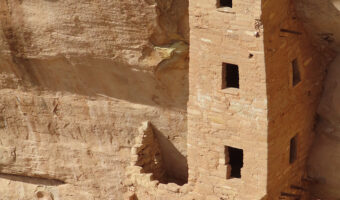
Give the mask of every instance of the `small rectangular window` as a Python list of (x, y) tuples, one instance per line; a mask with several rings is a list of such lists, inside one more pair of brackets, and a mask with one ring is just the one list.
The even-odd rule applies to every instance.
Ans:
[(292, 83), (293, 81), (293, 86), (295, 86), (299, 83), (301, 82), (301, 76), (299, 67), (298, 62), (297, 58), (296, 60), (295, 58), (292, 62), (292, 68), (293, 78)]
[(222, 74), (222, 89), (229, 88), (239, 88), (239, 67), (236, 65), (235, 64), (223, 63)]
[(241, 178), (241, 170), (243, 167), (243, 151), (244, 150), (231, 147), (225, 146), (225, 157), (226, 165), (229, 165), (231, 168), (231, 172), (228, 178), (226, 179), (237, 178)]
[(228, 7), (232, 8), (233, 4), (232, 0), (218, 0), (217, 5), (217, 7)]
[(293, 137), (290, 141), (290, 155), (289, 160), (290, 164), (294, 163), (294, 162), (297, 158), (297, 136)]

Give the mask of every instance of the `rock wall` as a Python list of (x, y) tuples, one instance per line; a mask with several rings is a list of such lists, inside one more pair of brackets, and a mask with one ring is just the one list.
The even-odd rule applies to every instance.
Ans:
[(150, 121), (166, 142), (170, 143), (182, 160), (186, 155), (186, 137), (187, 129), (186, 104), (188, 97), (188, 22), (187, 1), (174, 0), (164, 1), (93, 1), (83, 0), (75, 2), (66, 0), (26, 0), (0, 1), (0, 188), (0, 200), (19, 199), (124, 199), (129, 192), (126, 183), (126, 172), (131, 160), (130, 148), (135, 145), (135, 137), (139, 134), (138, 129), (143, 121)]
[[(262, 1), (249, 0), (234, 2), (233, 8), (220, 8), (220, 4), (213, 1), (192, 1), (189, 5), (187, 0), (104, 1), (36, 0), (0, 1), (0, 200), (25, 199), (53, 200), (96, 199), (210, 199), (272, 199), (283, 194), (295, 194), (304, 176), (319, 182), (311, 187), (312, 195), (327, 198), (339, 198), (338, 158), (339, 124), (338, 57), (329, 69), (323, 97), (318, 111), (320, 116), (314, 145), (310, 154), (308, 175), (304, 174), (308, 151), (313, 138), (314, 117), (327, 61), (332, 56), (328, 48), (339, 48), (339, 0)], [(224, 90), (226, 63), (238, 65), (240, 76), (240, 90), (232, 89)], [(240, 180), (231, 178), (232, 163), (229, 149), (241, 148), (243, 159)], [(289, 139), (298, 134), (298, 162), (293, 165), (289, 164)], [(292, 79), (291, 62), (297, 57), (301, 70), (301, 84), (291, 89)], [(143, 138), (151, 141), (152, 151), (143, 148)], [(189, 39), (191, 43), (191, 70), (188, 69)], [(149, 122), (145, 132), (138, 131), (145, 121)], [(300, 19), (310, 34), (308, 38)], [(293, 4), (297, 5), (298, 15), (294, 11)], [(189, 38), (189, 20), (191, 31)], [(292, 188), (293, 182), (298, 187)]]
[(340, 131), (339, 127), (340, 121), (339, 97), (340, 93), (339, 87), (340, 65), (339, 53), (340, 48), (340, 0), (300, 0), (296, 2), (298, 13), (309, 33), (314, 40), (315, 45), (322, 50), (328, 47), (332, 48), (338, 52), (338, 54), (331, 65), (327, 68), (323, 94), (318, 110), (318, 121), (315, 126), (316, 130), (316, 135), (312, 149), (310, 153), (308, 167), (308, 174), (314, 179), (310, 191), (314, 197), (324, 199), (340, 199), (340, 193), (339, 191), (340, 181), (338, 170), (340, 163), (339, 151), (340, 147)]
[(315, 135), (314, 129), (316, 111), (319, 103), (326, 69), (333, 57), (333, 53), (329, 48), (325, 48), (321, 51), (314, 43), (310, 36), (304, 27), (296, 12), (295, 6), (295, 2), (287, 0), (279, 0), (275, 1), (265, 1), (263, 5), (262, 21), (264, 29), (264, 42), (265, 46), (268, 106), (268, 199), (275, 199), (279, 196), (289, 198), (289, 194), (302, 199), (309, 199), (307, 190), (308, 184), (305, 180), (308, 176), (306, 173), (307, 158)]
[(309, 175), (317, 180), (317, 184), (313, 184), (311, 190), (314, 195), (321, 198), (339, 199), (340, 195), (339, 187), (340, 183), (340, 175), (338, 171), (340, 164), (340, 159), (339, 155), (340, 151), (340, 108), (340, 85), (339, 81), (340, 71), (340, 56), (338, 56), (330, 66), (329, 65), (327, 78), (325, 84), (325, 88), (318, 111), (319, 117), (318, 115), (319, 120), (316, 127), (317, 133), (313, 148), (310, 154), (309, 165), (308, 171)]

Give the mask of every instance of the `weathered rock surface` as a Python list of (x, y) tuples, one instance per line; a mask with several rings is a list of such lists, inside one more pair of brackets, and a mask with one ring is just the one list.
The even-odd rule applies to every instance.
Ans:
[(316, 130), (317, 134), (310, 155), (308, 171), (310, 176), (318, 180), (318, 184), (314, 184), (311, 190), (314, 196), (324, 199), (336, 199), (340, 198), (340, 174), (338, 170), (340, 166), (340, 93), (340, 28), (340, 0), (298, 0), (297, 6), (300, 16), (309, 32), (317, 44), (322, 48), (329, 46), (338, 51), (338, 55), (328, 69), (321, 102), (318, 111), (318, 122), (316, 126)]
[(188, 97), (188, 20), (187, 1), (177, 0), (162, 1), (158, 0), (136, 1), (110, 1), (28, 0), (15, 0), (11, 1), (0, 1), (0, 200), (28, 199), (52, 200), (99, 199), (124, 199), (129, 192), (126, 183), (126, 168), (130, 165), (131, 157), (130, 150), (138, 133), (138, 129), (143, 121), (150, 121), (161, 136), (185, 159), (186, 153), (186, 104)]
[(319, 121), (316, 127), (317, 135), (315, 139), (314, 145), (310, 154), (309, 167), (309, 175), (317, 179), (319, 183), (312, 186), (312, 192), (316, 195), (323, 198), (333, 198), (335, 199), (340, 197), (340, 193), (339, 189), (340, 183), (340, 175), (339, 171), (340, 163), (340, 77), (340, 55), (337, 57), (329, 68), (321, 103), (318, 110), (319, 117)]
[[(281, 47), (294, 57), (295, 53), (285, 44), (294, 45), (302, 41), (309, 45), (309, 39), (289, 41), (283, 45), (277, 41), (279, 34), (266, 36), (266, 46), (262, 47), (263, 27), (260, 19), (261, 7), (269, 12), (265, 13), (266, 25), (279, 32), (277, 21), (287, 20), (287, 26), (304, 32), (304, 27), (288, 18), (280, 19), (285, 15), (290, 16), (291, 8), (288, 0), (275, 5), (268, 1), (258, 2), (254, 0), (244, 1), (236, 7), (237, 14), (223, 9), (216, 9), (215, 3), (193, 1), (192, 27), (198, 30), (191, 39), (200, 38), (195, 47), (197, 53), (203, 48), (218, 49), (220, 54), (210, 58), (204, 58), (213, 51), (196, 54), (213, 63), (222, 56), (224, 60), (230, 59), (223, 48), (214, 48), (222, 42), (235, 41), (235, 49), (244, 49), (241, 53), (233, 50), (233, 55), (241, 60), (245, 58), (251, 69), (256, 66), (257, 73), (242, 69), (252, 78), (240, 80), (245, 82), (252, 79), (257, 90), (249, 86), (245, 90), (250, 97), (238, 99), (238, 95), (228, 99), (220, 92), (212, 91), (211, 83), (220, 88), (220, 73), (216, 73), (208, 66), (200, 77), (192, 77), (202, 88), (192, 85), (196, 93), (191, 94), (192, 102), (196, 102), (200, 109), (191, 109), (190, 116), (197, 116), (197, 124), (191, 123), (192, 134), (191, 142), (187, 143), (188, 124), (187, 113), (187, 102), (189, 98), (188, 73), (189, 25), (188, 0), (147, 0), (141, 1), (123, 0), (100, 1), (78, 0), (1, 0), (0, 5), (0, 200), (64, 200), (105, 199), (109, 200), (132, 199), (219, 199), (237, 199), (238, 191), (225, 186), (226, 159), (224, 146), (214, 147), (222, 141), (229, 142), (229, 136), (239, 137), (237, 130), (255, 131), (253, 144), (247, 143), (248, 136), (237, 142), (245, 144), (245, 150), (257, 145), (260, 151), (246, 154), (245, 161), (254, 160), (263, 167), (260, 172), (248, 174), (253, 192), (260, 196), (276, 187), (271, 181), (277, 179), (285, 169), (285, 164), (266, 166), (269, 159), (275, 160), (283, 158), (287, 154), (281, 153), (258, 159), (259, 155), (275, 152), (267, 148), (267, 105), (266, 82), (279, 82), (277, 89), (273, 87), (267, 91), (278, 91), (269, 103), (270, 111), (283, 109), (288, 105), (280, 90), (288, 83), (281, 77), (287, 68), (281, 65), (282, 73), (278, 73), (275, 65), (265, 74), (263, 55), (264, 48), (269, 59)], [(313, 186), (312, 194), (328, 198), (339, 198), (340, 175), (337, 171), (340, 165), (340, 145), (339, 70), (340, 60), (339, 55), (328, 71), (323, 98), (319, 107), (320, 122), (317, 126), (317, 135), (309, 160), (309, 175), (319, 180), (320, 184)], [(319, 51), (330, 47), (337, 49), (340, 45), (340, 0), (297, 0), (296, 5), (300, 16)], [(192, 160), (191, 181), (187, 185), (187, 144), (191, 146)], [(203, 142), (198, 139), (196, 132), (220, 133), (221, 137), (213, 137)], [(224, 120), (224, 109), (244, 120)], [(255, 170), (255, 165), (246, 165), (244, 172)], [(283, 113), (272, 114), (289, 120), (293, 119)], [(218, 16), (218, 20), (228, 21), (228, 28), (212, 16)], [(200, 112), (205, 109), (209, 115), (203, 117)], [(249, 197), (253, 193), (245, 192), (241, 196)], [(197, 59), (193, 63), (197, 66), (203, 62)], [(254, 111), (258, 116), (252, 116), (249, 110)], [(279, 187), (286, 181), (280, 178)], [(272, 145), (282, 150), (285, 146)], [(278, 144), (287, 145), (279, 140), (275, 140)], [(200, 33), (205, 33), (208, 37), (202, 38)], [(313, 121), (311, 115), (304, 120)], [(222, 187), (212, 187), (216, 182)], [(225, 18), (225, 13), (234, 13)], [(143, 145), (157, 148), (142, 148)], [(243, 187), (242, 181), (235, 184)], [(205, 169), (217, 168), (213, 172)], [(321, 79), (313, 75), (313, 80)], [(205, 79), (209, 84), (201, 84)], [(229, 135), (225, 137), (227, 126)], [(303, 64), (311, 62), (308, 58)], [(295, 120), (296, 126), (302, 124)], [(213, 150), (206, 148), (207, 143)], [(276, 138), (276, 129), (272, 135)], [(211, 14), (206, 14), (207, 7)], [(286, 10), (290, 13), (279, 13)], [(165, 180), (161, 174), (167, 175)]]

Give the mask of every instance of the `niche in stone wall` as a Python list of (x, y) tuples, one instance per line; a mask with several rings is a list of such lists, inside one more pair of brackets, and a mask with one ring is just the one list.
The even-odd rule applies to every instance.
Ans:
[(297, 136), (293, 136), (295, 137), (291, 138), (290, 143), (290, 149), (289, 160), (290, 164), (294, 163), (297, 158)]
[(293, 86), (295, 86), (299, 83), (301, 82), (301, 75), (299, 66), (297, 58), (296, 60), (295, 58), (292, 62), (292, 77), (293, 81), (292, 79)]
[(218, 0), (217, 2), (217, 6), (218, 8), (223, 7), (230, 7), (230, 9), (233, 5), (233, 1), (231, 0)]
[(236, 148), (227, 146), (225, 146), (225, 160), (227, 167), (227, 179), (237, 178), (241, 178), (241, 170), (243, 167), (243, 150), (241, 149)]
[(164, 184), (170, 183), (174, 183), (180, 185), (184, 185), (188, 180), (188, 170), (187, 161), (185, 157), (175, 148), (169, 140), (165, 137), (155, 128), (154, 128), (150, 122), (144, 122), (140, 128), (138, 137), (136, 139), (136, 143), (133, 147), (131, 152), (132, 154), (131, 156), (133, 160), (132, 164), (135, 166), (140, 167), (140, 174), (150, 175), (150, 181), (157, 181)]

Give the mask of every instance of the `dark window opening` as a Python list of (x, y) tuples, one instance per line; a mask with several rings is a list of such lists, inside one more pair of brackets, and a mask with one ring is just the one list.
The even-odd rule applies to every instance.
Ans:
[(223, 63), (222, 76), (223, 81), (222, 82), (222, 89), (229, 88), (239, 88), (239, 68), (238, 66), (233, 64)]
[(292, 61), (292, 65), (293, 79), (293, 86), (296, 86), (300, 81), (301, 83), (301, 76), (299, 67), (298, 62), (298, 61), (299, 60), (295, 59)]
[(228, 178), (241, 178), (241, 168), (243, 168), (243, 151), (244, 150), (231, 147), (225, 147), (225, 153), (226, 159), (225, 157), (226, 163), (226, 164), (230, 166), (231, 168), (231, 172)]
[(294, 137), (290, 140), (290, 153), (289, 162), (292, 164), (297, 158), (297, 141), (296, 136)]
[(233, 2), (232, 4), (232, 0), (218, 0), (218, 7), (228, 7), (232, 8)]

